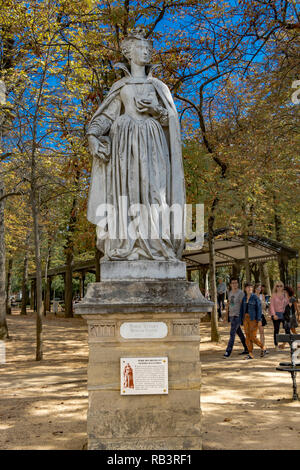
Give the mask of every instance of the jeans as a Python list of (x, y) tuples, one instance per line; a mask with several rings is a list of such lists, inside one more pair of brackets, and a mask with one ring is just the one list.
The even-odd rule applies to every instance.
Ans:
[(283, 326), (284, 326), (285, 333), (287, 334), (291, 334), (291, 331), (290, 322), (284, 322)]
[(278, 344), (276, 336), (279, 332), (280, 328), (280, 324), (281, 322), (283, 326), (284, 324), (284, 320), (279, 318), (276, 320), (275, 320), (272, 315), (272, 319), (274, 328), (274, 345), (277, 346)]
[(235, 317), (230, 317), (231, 328), (230, 331), (230, 336), (227, 347), (226, 352), (230, 355), (232, 351), (234, 344), (236, 334), (238, 335), (243, 345), (245, 351), (246, 349), (247, 351), (246, 341), (240, 325), (240, 320), (239, 316)]
[(222, 315), (221, 314), (221, 308), (224, 309), (225, 307), (224, 298), (225, 300), (225, 293), (219, 293), (217, 294), (218, 310), (218, 318), (220, 319)]

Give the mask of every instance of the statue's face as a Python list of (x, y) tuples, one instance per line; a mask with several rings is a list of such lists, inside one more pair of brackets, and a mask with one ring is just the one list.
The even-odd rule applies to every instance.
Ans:
[(130, 59), (131, 57), (131, 62), (134, 62), (135, 64), (143, 66), (149, 64), (151, 60), (151, 47), (148, 41), (144, 41), (140, 40), (142, 41), (134, 41), (131, 50)]

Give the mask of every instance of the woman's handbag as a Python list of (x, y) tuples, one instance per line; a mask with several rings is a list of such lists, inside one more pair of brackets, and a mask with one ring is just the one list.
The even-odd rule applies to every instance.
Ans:
[(267, 322), (264, 314), (262, 314), (262, 326), (264, 327), (266, 324), (267, 326)]

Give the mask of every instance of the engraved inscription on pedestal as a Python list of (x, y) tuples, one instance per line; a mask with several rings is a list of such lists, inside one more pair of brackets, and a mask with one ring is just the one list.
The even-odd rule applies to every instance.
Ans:
[(123, 338), (128, 339), (147, 339), (163, 338), (167, 336), (168, 332), (168, 328), (165, 322), (126, 322), (121, 325), (120, 330), (120, 334)]
[(173, 335), (176, 336), (197, 336), (200, 334), (199, 327), (199, 322), (191, 321), (175, 321), (174, 319), (173, 324)]
[(108, 323), (102, 322), (104, 323), (89, 325), (89, 335), (91, 338), (100, 337), (114, 337), (115, 335), (115, 323)]

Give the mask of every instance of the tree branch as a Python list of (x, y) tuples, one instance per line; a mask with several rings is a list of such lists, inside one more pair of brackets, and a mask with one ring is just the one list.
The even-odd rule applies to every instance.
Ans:
[(4, 200), (8, 198), (8, 197), (15, 196), (23, 195), (23, 193), (21, 192), (13, 192), (5, 194), (1, 197), (0, 198), (0, 203)]

